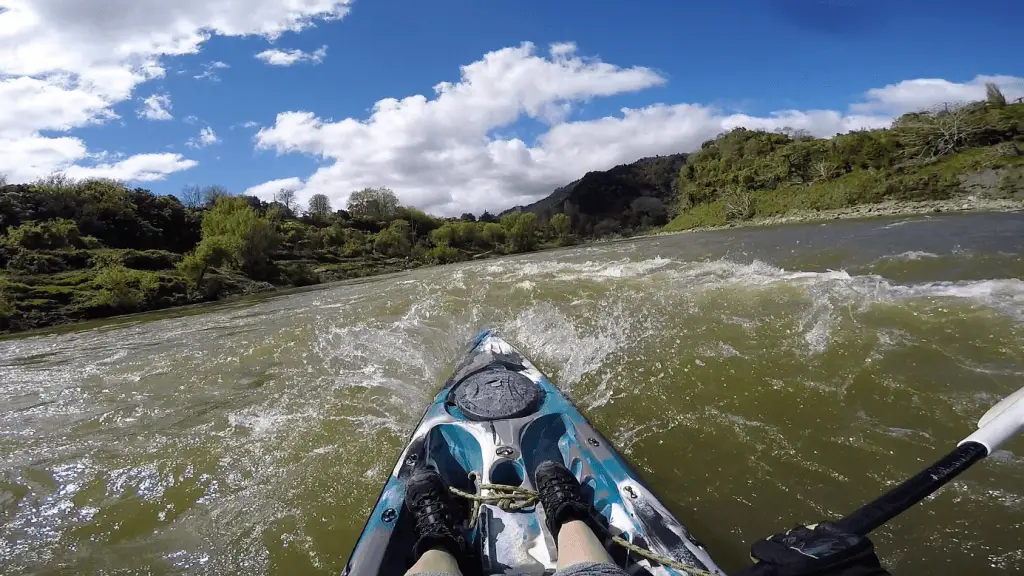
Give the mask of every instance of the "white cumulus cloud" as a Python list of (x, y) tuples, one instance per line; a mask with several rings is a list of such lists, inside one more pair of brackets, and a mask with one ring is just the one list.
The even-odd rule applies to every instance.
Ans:
[[(66, 170), (91, 156), (84, 142), (72, 136), (43, 135), (43, 131), (66, 131), (116, 118), (112, 106), (129, 99), (137, 85), (165, 75), (160, 58), (170, 55), (194, 54), (211, 35), (233, 36), (260, 35), (273, 39), (285, 32), (302, 30), (318, 20), (339, 19), (347, 13), (350, 0), (95, 0), (0, 0), (0, 148), (14, 152), (0, 156), (0, 172), (13, 181), (32, 179), (56, 171)], [(168, 169), (182, 169), (183, 163), (164, 163)], [(215, 62), (207, 70), (218, 70)]]
[(323, 46), (312, 52), (305, 52), (299, 49), (286, 50), (278, 49), (269, 49), (261, 52), (255, 55), (256, 58), (270, 65), (277, 66), (290, 66), (299, 63), (307, 62), (315, 64), (321, 63), (326, 56), (327, 50), (327, 46)]
[(66, 137), (46, 137), (35, 134), (28, 134), (14, 137), (5, 137), (0, 134), (0, 174), (4, 175), (10, 183), (30, 181), (60, 169), (69, 167), (75, 162), (87, 158), (87, 151), (83, 142), (78, 138)]
[(139, 117), (154, 120), (171, 120), (173, 117), (170, 112), (171, 106), (170, 96), (166, 94), (154, 94), (142, 100), (142, 106), (137, 113)]
[[(735, 113), (700, 103), (654, 104), (595, 119), (565, 121), (574, 104), (593, 98), (643, 90), (667, 82), (660, 74), (643, 67), (625, 68), (578, 55), (574, 43), (553, 44), (545, 55), (529, 43), (484, 54), (480, 60), (462, 67), (460, 81), (438, 83), (432, 96), (417, 95), (379, 100), (367, 117), (326, 121), (310, 110), (278, 113), (275, 123), (258, 131), (255, 144), (261, 149), (318, 156), (329, 162), (305, 179), (300, 200), (318, 192), (327, 194), (335, 205), (343, 206), (350, 192), (369, 186), (387, 186), (394, 189), (404, 203), (446, 215), (502, 209), (534, 201), (591, 170), (601, 170), (642, 157), (695, 150), (705, 141), (736, 127), (771, 130), (785, 127), (804, 129), (822, 138), (853, 130), (888, 126), (896, 114), (953, 99), (976, 99), (984, 96), (984, 82), (995, 81), (1012, 97), (1019, 93), (1023, 79), (1006, 76), (980, 76), (966, 83), (912, 80), (884, 88), (868, 90), (862, 99), (845, 110), (783, 110), (762, 116)], [(498, 134), (525, 117), (550, 124), (531, 142)]]
[(197, 165), (196, 161), (184, 158), (180, 154), (166, 153), (154, 153), (152, 154), (138, 154), (114, 163), (104, 163), (91, 166), (70, 166), (64, 173), (71, 177), (79, 179), (90, 178), (106, 178), (125, 181), (151, 181), (163, 179), (167, 174), (191, 168)]
[(268, 181), (251, 187), (245, 190), (243, 194), (257, 197), (265, 201), (273, 201), (274, 195), (282, 189), (290, 189), (295, 190), (303, 188), (303, 182), (301, 178), (295, 177), (290, 177)]
[(984, 99), (986, 94), (985, 83), (994, 83), (999, 86), (1007, 98), (1014, 99), (1024, 96), (1024, 79), (1010, 76), (995, 76), (979, 75), (967, 82), (957, 83), (942, 79), (915, 79), (868, 90), (866, 94), (866, 101), (852, 105), (851, 110), (864, 113), (882, 113), (897, 115), (929, 108), (941, 103), (969, 102)]
[(547, 55), (538, 55), (532, 43), (488, 53), (481, 60), (462, 67), (460, 81), (438, 83), (433, 100), (421, 95), (378, 101), (366, 121), (352, 118), (326, 123), (311, 112), (288, 112), (279, 114), (274, 125), (258, 131), (256, 146), (281, 152), (300, 152), (334, 159), (333, 165), (320, 169), (307, 180), (303, 195), (324, 192), (338, 205), (343, 205), (348, 192), (368, 186), (390, 185), (407, 203), (447, 213), (506, 205), (536, 196), (579, 175), (574, 172), (589, 162), (559, 165), (556, 159), (539, 159), (522, 141), (487, 138), (491, 130), (513, 123), (522, 116), (545, 120), (571, 102), (635, 91), (664, 84), (665, 78), (645, 67), (625, 68), (577, 56), (572, 45), (560, 44)]
[(203, 148), (219, 141), (213, 128), (207, 126), (208, 127), (201, 128), (198, 136), (191, 138), (186, 142), (186, 146), (193, 148)]

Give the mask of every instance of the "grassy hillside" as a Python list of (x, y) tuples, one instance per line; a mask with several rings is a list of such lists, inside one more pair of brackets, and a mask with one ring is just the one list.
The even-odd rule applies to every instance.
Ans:
[(904, 115), (888, 129), (852, 132), (824, 140), (793, 132), (768, 132), (737, 129), (704, 143), (701, 150), (688, 157), (677, 178), (677, 215), (664, 229), (670, 231), (721, 225), (800, 211), (821, 211), (892, 200), (915, 201), (948, 199), (972, 195), (989, 198), (1012, 198), (1024, 192), (1024, 104), (1008, 104), (997, 97), (991, 101), (943, 107), (934, 111)]

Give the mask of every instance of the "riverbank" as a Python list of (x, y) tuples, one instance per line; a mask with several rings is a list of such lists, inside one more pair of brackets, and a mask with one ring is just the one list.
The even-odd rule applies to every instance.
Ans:
[(909, 216), (946, 213), (999, 212), (1011, 212), (1024, 211), (1024, 198), (1014, 199), (993, 199), (968, 196), (941, 200), (911, 201), (892, 201), (819, 211), (811, 210), (797, 210), (778, 215), (762, 217), (755, 217), (749, 220), (734, 221), (721, 225), (698, 226), (684, 230), (675, 230), (656, 232), (651, 236), (669, 235), (748, 227), (764, 227), (780, 225), (823, 222), (838, 220)]
[[(210, 273), (209, 280), (218, 286), (217, 291), (204, 293), (182, 290), (181, 297), (169, 297), (151, 300), (145, 308), (126, 310), (110, 306), (80, 305), (80, 301), (89, 301), (90, 294), (84, 293), (94, 280), (83, 278), (78, 285), (70, 285), (63, 278), (41, 277), (20, 284), (7, 283), (7, 291), (14, 287), (23, 292), (21, 300), (32, 308), (23, 308), (22, 322), (8, 323), (0, 333), (9, 334), (56, 327), (133, 314), (181, 309), (204, 303), (229, 302), (257, 294), (268, 295), (296, 290), (297, 284), (279, 285), (249, 279), (241, 274), (223, 270)], [(845, 220), (937, 214), (981, 212), (1009, 212), (1024, 211), (1024, 199), (990, 199), (967, 196), (962, 198), (914, 202), (906, 201), (893, 201), (820, 211), (802, 210), (715, 226), (704, 226), (678, 231), (662, 231), (611, 240), (616, 241), (636, 240), (640, 238), (747, 227), (762, 227)], [(303, 279), (302, 285), (309, 286), (329, 284), (350, 279), (374, 277), (432, 265), (409, 259), (362, 257), (340, 263), (326, 264), (313, 261), (301, 263), (305, 269), (314, 272)], [(158, 274), (164, 292), (172, 295), (173, 274)], [(474, 255), (473, 260), (499, 257), (506, 254), (493, 251)], [(585, 242), (584, 245), (609, 243), (609, 238)]]
[(0, 275), (0, 334), (11, 334), (71, 325), (116, 317), (186, 308), (214, 302), (228, 302), (248, 297), (282, 292), (310, 286), (410, 270), (422, 266), (422, 262), (373, 254), (334, 261), (273, 261), (271, 265), (277, 272), (274, 282), (253, 279), (238, 271), (225, 267), (208, 271), (200, 284), (192, 283), (172, 267), (153, 270), (143, 270), (127, 267), (130, 251), (104, 250), (80, 251), (73, 255), (87, 263), (107, 260), (115, 262), (114, 266), (85, 268), (52, 273), (24, 275)]

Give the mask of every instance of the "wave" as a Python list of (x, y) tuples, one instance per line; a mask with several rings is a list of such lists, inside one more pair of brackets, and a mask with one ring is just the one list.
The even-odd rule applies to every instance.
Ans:
[(938, 258), (939, 255), (930, 252), (913, 250), (887, 257), (885, 258), (896, 260), (916, 260), (932, 258)]
[[(711, 457), (701, 446), (739, 447), (729, 466), (756, 482), (772, 463), (793, 466), (836, 482), (863, 481), (840, 464), (803, 451), (807, 429), (823, 453), (845, 442), (882, 457), (886, 441), (926, 447), (946, 439), (941, 424), (884, 412), (885, 403), (972, 418), (997, 396), (987, 382), (1019, 379), (1019, 326), (1024, 320), (1024, 281), (1017, 278), (901, 283), (877, 274), (787, 269), (758, 260), (688, 260), (675, 255), (633, 254), (636, 247), (619, 245), (413, 271), (399, 281), (380, 280), (269, 299), (242, 309), (220, 309), (204, 314), (1, 343), (5, 375), (0, 394), (26, 408), (0, 415), (1, 432), (19, 447), (7, 461), (10, 470), (45, 461), (57, 487), (41, 489), (37, 501), (14, 504), (3, 537), (20, 544), (10, 551), (17, 562), (31, 568), (39, 554), (60, 556), (66, 533), (109, 512), (106, 491), (89, 498), (85, 487), (109, 482), (110, 501), (127, 490), (162, 511), (177, 492), (195, 491), (196, 500), (174, 510), (182, 516), (150, 539), (181, 570), (260, 573), (269, 569), (264, 533), (284, 524), (310, 563), (338, 564), (332, 550), (316, 550), (301, 526), (316, 524), (327, 501), (348, 511), (344, 530), (357, 530), (402, 441), (479, 326), (493, 326), (545, 370), (644, 470), (666, 472), (664, 453), (652, 451), (661, 443), (680, 445), (680, 435), (709, 439), (691, 446), (694, 458)], [(953, 358), (949, 364), (977, 377), (971, 387), (918, 391), (895, 376), (871, 381), (869, 392), (853, 390), (846, 368), (898, 362), (900, 353), (952, 336), (925, 331), (949, 318), (1004, 341), (1007, 352), (983, 351)], [(847, 430), (809, 422), (799, 430), (758, 402), (774, 395), (791, 394), (809, 412), (839, 398), (870, 405), (871, 421), (857, 421)], [(702, 505), (722, 504), (748, 488), (741, 484), (708, 490)], [(994, 464), (1018, 472), (1021, 459), (999, 452)], [(881, 464), (866, 474), (889, 482), (899, 474)], [(890, 258), (923, 261), (937, 256), (926, 252), (906, 252)], [(1008, 507), (1021, 505), (1014, 492), (999, 498)], [(302, 486), (326, 490), (312, 499)], [(50, 523), (27, 531), (44, 514)], [(14, 472), (13, 482), (30, 484)]]

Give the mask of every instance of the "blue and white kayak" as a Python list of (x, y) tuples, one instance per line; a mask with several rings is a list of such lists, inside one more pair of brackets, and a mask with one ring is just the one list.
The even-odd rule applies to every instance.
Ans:
[[(343, 575), (401, 575), (407, 568), (416, 538), (412, 519), (403, 506), (405, 481), (417, 466), (430, 465), (453, 487), (475, 494), (471, 473), (476, 473), (477, 483), (511, 485), (535, 489), (532, 474), (538, 464), (549, 459), (561, 461), (579, 478), (595, 507), (607, 520), (611, 532), (629, 542), (697, 569), (724, 575), (705, 550), (644, 484), (631, 467), (541, 372), (512, 346), (487, 330), (473, 340), (468, 355), (439, 391), (416, 428), (385, 485), (345, 567)], [(540, 505), (511, 511), (484, 502), (473, 525), (467, 517), (462, 527), (474, 568), (479, 565), (479, 574), (551, 575), (557, 562), (556, 543), (546, 526)], [(683, 571), (660, 565), (612, 544), (611, 555), (630, 574), (681, 575)]]

